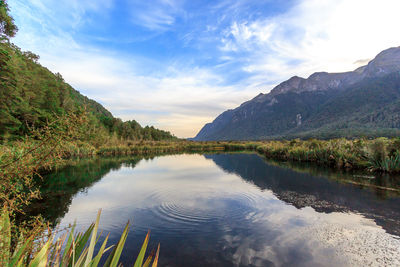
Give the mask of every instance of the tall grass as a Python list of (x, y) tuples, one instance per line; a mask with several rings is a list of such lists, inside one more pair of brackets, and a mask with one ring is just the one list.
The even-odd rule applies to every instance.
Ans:
[[(27, 238), (21, 237), (18, 241), (16, 245), (12, 248), (11, 231), (11, 224), (9, 215), (7, 209), (3, 209), (0, 219), (0, 266), (20, 267), (25, 266), (35, 267), (44, 266), (51, 266), (94, 267), (98, 266), (106, 252), (110, 251), (108, 258), (104, 262), (103, 266), (110, 267), (115, 267), (119, 264), (119, 260), (122, 253), (129, 230), (129, 221), (125, 227), (117, 244), (115, 245), (107, 246), (109, 235), (107, 235), (98, 250), (97, 254), (94, 253), (97, 245), (98, 248), (99, 235), (98, 230), (100, 218), (100, 210), (95, 222), (89, 226), (85, 232), (75, 233), (75, 225), (66, 233), (61, 237), (54, 241), (55, 237), (53, 233), (47, 235), (45, 241), (39, 241), (38, 236), (32, 235)], [(135, 267), (149, 266), (156, 267), (158, 263), (160, 246), (159, 244), (156, 252), (152, 251), (144, 262), (149, 239), (149, 233), (148, 233), (134, 263)]]
[[(63, 141), (63, 148), (60, 152), (60, 156), (64, 159), (78, 157), (108, 156), (127, 155), (141, 155), (175, 153), (193, 152), (244, 151), (256, 151), (268, 158), (286, 161), (313, 162), (317, 164), (340, 169), (344, 168), (349, 169), (363, 169), (367, 171), (380, 172), (400, 172), (399, 158), (400, 150), (400, 138), (389, 139), (385, 138), (379, 138), (372, 140), (362, 139), (350, 140), (342, 139), (323, 140), (309, 139), (311, 140), (271, 141), (237, 142), (197, 142), (181, 140), (177, 141), (127, 141), (122, 140), (107, 142), (97, 147), (85, 142), (73, 142)], [(0, 165), (2, 160), (2, 155), (9, 153), (9, 150), (21, 148), (17, 143), (12, 146), (0, 146)], [(20, 153), (29, 148), (23, 148), (19, 151), (11, 152), (15, 154)]]
[[(32, 134), (21, 141), (0, 145), (0, 202), (4, 208), (1, 215), (1, 223), (0, 256), (4, 266), (12, 266), (18, 264), (33, 266), (41, 266), (48, 264), (59, 266), (96, 266), (97, 260), (103, 254), (93, 255), (93, 249), (96, 244), (98, 220), (86, 232), (75, 235), (72, 229), (67, 240), (63, 239), (53, 242), (54, 236), (50, 235), (47, 241), (38, 246), (36, 238), (43, 234), (45, 226), (41, 218), (35, 218), (22, 224), (17, 224), (15, 219), (17, 214), (23, 213), (25, 208), (32, 200), (40, 197), (38, 188), (34, 187), (32, 181), (34, 176), (39, 176), (45, 171), (49, 171), (54, 167), (63, 165), (66, 159), (74, 157), (89, 157), (97, 155), (136, 155), (145, 154), (224, 151), (255, 151), (266, 157), (283, 161), (311, 162), (340, 169), (359, 169), (374, 172), (400, 172), (400, 138), (389, 139), (385, 138), (378, 138), (374, 140), (359, 139), (355, 140), (340, 139), (324, 140), (293, 140), (245, 142), (196, 142), (183, 140), (154, 142), (121, 140), (116, 138), (100, 143), (85, 141), (82, 131), (80, 118), (61, 118), (60, 123), (55, 126), (50, 125), (39, 130), (32, 129)], [(119, 259), (120, 254), (117, 248), (123, 245), (128, 229), (115, 247), (114, 256)], [(107, 264), (116, 264), (112, 257)], [(106, 242), (100, 246), (106, 252)], [(144, 265), (149, 266), (150, 262), (146, 260)], [(64, 256), (68, 259), (66, 264)]]
[(362, 169), (367, 171), (382, 172), (399, 172), (400, 168), (398, 155), (400, 154), (400, 138), (389, 139), (385, 138), (378, 138), (373, 140), (361, 139), (349, 140), (342, 138), (341, 139), (323, 140), (318, 140), (314, 139), (306, 140), (295, 139), (290, 141), (283, 140), (279, 141), (272, 141), (236, 142), (232, 141), (210, 142), (177, 141), (167, 142), (121, 141), (110, 144), (107, 143), (96, 149), (95, 155), (132, 155), (166, 153), (189, 152), (226, 151), (256, 151), (268, 158), (286, 161), (313, 162), (317, 164), (340, 169)]
[[(23, 140), (14, 142), (10, 144), (0, 145), (0, 202), (3, 206), (0, 216), (0, 266), (97, 266), (106, 251), (111, 250), (110, 256), (105, 262), (105, 266), (117, 266), (129, 229), (129, 222), (125, 227), (120, 240), (115, 246), (107, 246), (108, 236), (102, 244), (98, 253), (94, 256), (94, 249), (98, 241), (98, 229), (100, 212), (95, 223), (90, 226), (85, 233), (75, 233), (73, 228), (60, 239), (55, 240), (55, 235), (51, 233), (50, 229), (39, 216), (22, 221), (17, 220), (18, 215), (24, 214), (24, 209), (32, 200), (40, 198), (39, 190), (33, 183), (34, 177), (41, 175), (44, 171), (48, 171), (63, 163), (65, 158), (76, 156), (90, 156), (96, 153), (95, 147), (86, 142), (80, 141), (82, 118), (73, 115), (69, 115), (41, 129), (32, 129), (31, 134)], [(158, 259), (158, 249), (153, 262), (154, 253), (150, 255), (143, 265), (144, 256), (147, 246), (149, 235), (147, 236), (134, 266), (149, 266), (152, 261), (152, 266), (156, 266)], [(45, 235), (46, 229), (50, 234)]]

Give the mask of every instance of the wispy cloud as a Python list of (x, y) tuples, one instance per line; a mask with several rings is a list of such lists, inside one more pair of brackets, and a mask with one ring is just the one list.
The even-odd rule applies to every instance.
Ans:
[(266, 79), (265, 75), (283, 79), (293, 75), (308, 75), (315, 71), (320, 70), (337, 72), (351, 70), (360, 64), (353, 64), (360, 59), (370, 58), (382, 50), (392, 46), (400, 45), (400, 36), (393, 34), (400, 23), (400, 17), (395, 14), (400, 8), (400, 2), (393, 0), (374, 1), (370, 0), (329, 0), (325, 1), (305, 0), (298, 2), (285, 13), (270, 17), (257, 19), (252, 21), (246, 19), (233, 22), (222, 37), (220, 49), (225, 52), (237, 53), (249, 59), (247, 63), (242, 66), (243, 70), (253, 74), (252, 78)]
[(400, 37), (397, 33), (400, 17), (397, 13), (400, 8), (399, 0), (354, 0), (240, 1), (198, 2), (179, 0), (127, 1), (101, 0), (97, 1), (59, 0), (9, 0), (11, 8), (20, 30), (14, 42), (25, 50), (30, 50), (42, 56), (40, 62), (54, 72), (60, 72), (76, 89), (102, 103), (116, 115), (124, 119), (136, 119), (143, 125), (151, 124), (170, 131), (181, 137), (193, 137), (206, 122), (212, 121), (217, 115), (227, 109), (236, 107), (260, 92), (268, 92), (274, 85), (294, 75), (306, 76), (315, 71), (342, 71), (351, 70), (359, 66), (362, 59), (371, 58), (380, 51), (388, 47), (400, 45)]
[(169, 29), (176, 21), (176, 17), (183, 14), (183, 11), (181, 7), (182, 1), (170, 0), (156, 0), (144, 1), (136, 0), (134, 1), (129, 1), (128, 7), (131, 17), (131, 22), (146, 28), (150, 30), (160, 31), (164, 31)]
[[(234, 106), (254, 95), (254, 90), (237, 90), (231, 86), (220, 85), (218, 80), (222, 79), (204, 69), (168, 69), (168, 75), (160, 76), (144, 76), (138, 75), (134, 65), (127, 65), (122, 59), (92, 57), (82, 54), (79, 61), (64, 62), (60, 72), (78, 88), (84, 88), (83, 92), (104, 104), (108, 108), (116, 115), (124, 119), (135, 119), (144, 124), (150, 124), (168, 130), (173, 129), (175, 133), (181, 136), (192, 136), (204, 124), (211, 120), (222, 111)], [(107, 68), (103, 66), (111, 66)]]

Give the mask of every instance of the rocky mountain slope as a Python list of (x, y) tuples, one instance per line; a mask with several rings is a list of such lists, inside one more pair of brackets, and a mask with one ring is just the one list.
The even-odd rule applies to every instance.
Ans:
[(269, 94), (260, 94), (251, 100), (244, 103), (235, 109), (226, 111), (220, 115), (211, 123), (205, 125), (193, 140), (238, 140), (284, 138), (307, 138), (312, 137), (321, 138), (371, 136), (391, 136), (400, 134), (400, 46), (382, 51), (367, 65), (350, 72), (338, 73), (316, 72), (306, 79), (295, 76), (277, 86)]

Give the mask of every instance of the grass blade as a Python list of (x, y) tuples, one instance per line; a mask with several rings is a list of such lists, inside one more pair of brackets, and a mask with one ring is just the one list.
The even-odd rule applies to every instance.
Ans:
[(117, 245), (113, 250), (107, 259), (105, 264), (103, 265), (105, 266), (116, 267), (118, 263), (123, 248), (126, 240), (129, 228), (129, 220), (125, 228)]
[[(86, 245), (88, 241), (92, 231), (93, 231), (94, 225), (95, 224), (91, 224), (87, 230), (83, 235), (78, 238), (77, 237), (75, 252), (75, 256), (78, 257), (79, 257)], [(76, 263), (76, 260), (75, 261)]]
[(73, 225), (67, 241), (67, 243), (65, 247), (62, 259), (62, 267), (66, 267), (68, 265), (71, 254), (71, 249), (73, 240), (74, 230), (76, 226), (76, 223), (73, 224), (75, 225)]
[(83, 263), (86, 257), (88, 251), (88, 247), (87, 246), (77, 260), (74, 266), (74, 267), (78, 267), (83, 266)]
[(88, 251), (85, 263), (84, 264), (85, 267), (89, 265), (92, 260), (94, 249), (97, 242), (96, 237), (98, 231), (99, 221), (100, 221), (101, 209), (98, 212), (97, 218), (95, 223), (94, 228), (92, 232), (91, 240), (88, 249)]
[(147, 258), (143, 265), (142, 266), (142, 267), (146, 267), (150, 266), (150, 264), (152, 260), (153, 256), (154, 258), (155, 250), (153, 249), (150, 254)]
[(36, 255), (32, 261), (30, 262), (29, 267), (45, 267), (47, 264), (48, 254), (50, 246), (52, 242), (52, 241), (50, 238), (46, 243)]
[(154, 261), (152, 265), (152, 267), (157, 267), (158, 263), (159, 255), (160, 248), (160, 244), (158, 244), (158, 246), (156, 254)]
[(105, 239), (98, 253), (95, 257), (90, 264), (91, 267), (97, 267), (101, 258), (103, 255), (105, 251), (105, 247), (107, 243), (109, 236), (109, 234), (108, 234)]
[(148, 232), (145, 239), (141, 249), (134, 265), (134, 267), (141, 267), (143, 262), (144, 258), (148, 243), (149, 239), (150, 231), (148, 231)]
[(21, 256), (26, 252), (27, 248), (30, 248), (33, 241), (33, 237), (31, 237), (27, 240), (26, 240), (24, 244), (16, 251), (15, 251), (13, 256), (10, 261), (9, 266), (13, 266), (17, 265), (17, 262), (20, 261)]

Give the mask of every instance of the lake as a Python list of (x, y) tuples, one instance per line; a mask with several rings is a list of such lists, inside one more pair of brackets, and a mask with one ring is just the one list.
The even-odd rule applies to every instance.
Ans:
[(61, 230), (77, 220), (77, 229), (84, 230), (94, 221), (98, 210), (102, 209), (100, 228), (104, 235), (109, 232), (111, 242), (115, 244), (129, 219), (131, 226), (121, 260), (126, 267), (132, 265), (147, 232), (151, 230), (149, 250), (161, 244), (159, 266), (385, 266), (400, 266), (400, 187), (397, 178), (351, 173), (340, 173), (320, 168), (269, 162), (256, 154), (248, 153), (216, 154), (187, 154), (160, 156), (145, 158), (109, 158), (80, 161), (71, 166), (47, 176), (42, 189), (43, 199), (33, 204), (30, 213), (42, 213), (48, 221), (58, 224)]

